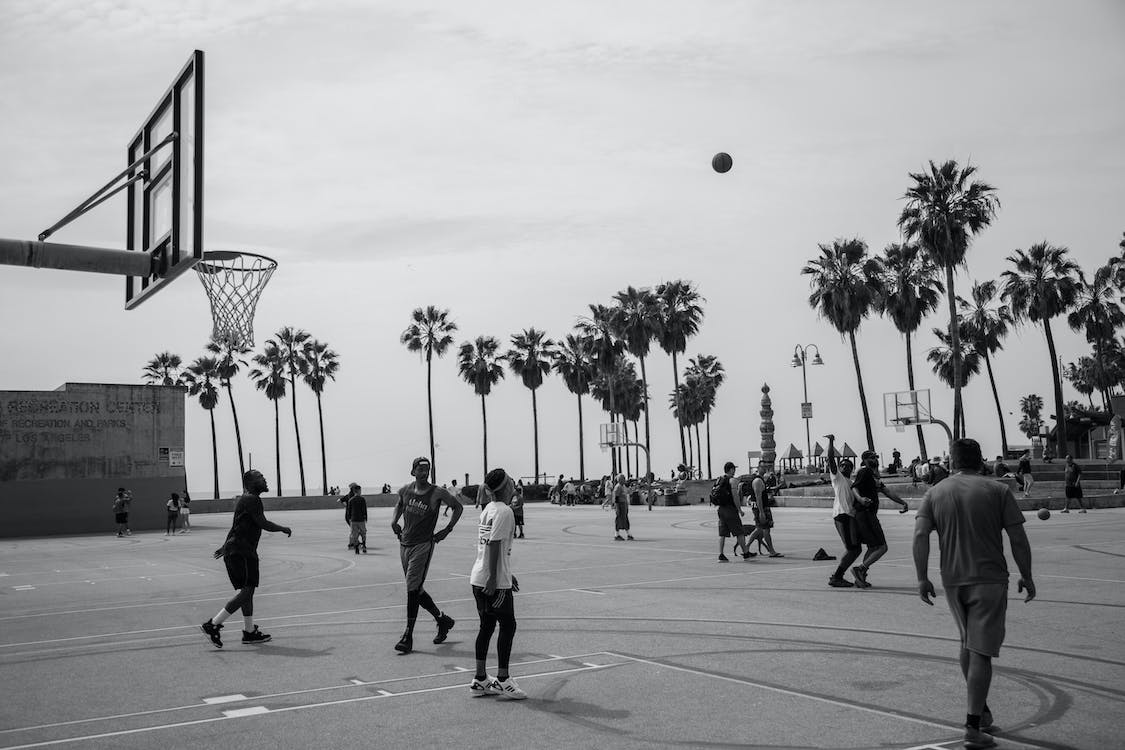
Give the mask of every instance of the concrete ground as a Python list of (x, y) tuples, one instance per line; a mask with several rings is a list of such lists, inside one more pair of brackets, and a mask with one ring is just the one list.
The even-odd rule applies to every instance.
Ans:
[[(391, 649), (403, 629), (405, 595), (387, 508), (372, 510), (370, 555), (357, 557), (345, 549), (346, 529), (339, 509), (278, 512), (272, 518), (293, 527), (295, 536), (265, 535), (261, 547), (264, 585), (256, 597), (257, 621), (275, 640), (259, 647), (239, 643), (240, 617), (228, 621), (225, 649), (215, 650), (197, 629), (231, 594), (222, 565), (209, 555), (226, 535), (230, 514), (196, 516), (193, 534), (171, 537), (151, 531), (120, 540), (108, 535), (5, 541), (0, 547), (0, 747), (184, 748), (484, 746), (546, 748), (958, 748), (965, 709), (955, 630), (943, 598), (930, 608), (917, 599), (910, 553), (913, 514), (882, 513), (891, 551), (871, 572), (872, 590), (828, 589), (825, 580), (836, 563), (811, 560), (818, 546), (840, 554), (828, 510), (778, 507), (774, 542), (785, 558), (718, 563), (714, 511), (705, 506), (632, 508), (634, 542), (612, 542), (612, 516), (596, 506), (527, 506), (527, 539), (516, 541), (512, 563), (523, 587), (516, 600), (519, 623), (511, 671), (531, 697), (520, 704), (468, 696), (476, 618), (466, 578), (475, 556), (472, 510), (436, 553), (427, 589), (458, 623), (445, 644), (432, 646), (433, 623), (422, 613), (414, 653), (403, 657)], [(1026, 606), (1011, 589), (1007, 643), (998, 661), (991, 700), (1003, 748), (1121, 748), (1125, 681), (1124, 605), (1125, 509), (1027, 519), (1040, 598)]]

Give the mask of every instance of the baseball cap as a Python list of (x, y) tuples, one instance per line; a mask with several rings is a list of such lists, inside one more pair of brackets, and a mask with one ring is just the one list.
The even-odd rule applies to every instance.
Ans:
[(361, 489), (361, 485), (355, 482), (352, 482), (348, 484), (349, 488)]
[(872, 450), (864, 450), (860, 458), (864, 460), (878, 458), (878, 454)]
[(724, 465), (724, 472), (734, 468), (736, 468), (736, 464), (730, 461), (727, 461)]
[(413, 459), (411, 470), (412, 472), (417, 469), (420, 464), (425, 464), (429, 467), (430, 462), (428, 458), (423, 456)]
[(503, 468), (498, 468), (490, 471), (484, 479), (484, 483), (490, 490), (495, 491), (499, 490), (507, 480), (508, 476)]

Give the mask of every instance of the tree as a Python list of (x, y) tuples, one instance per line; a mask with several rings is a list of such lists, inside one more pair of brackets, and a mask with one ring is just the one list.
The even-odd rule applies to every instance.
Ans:
[[(610, 413), (611, 423), (619, 425), (618, 416), (623, 421), (628, 419), (637, 407), (642, 386), (637, 376), (636, 368), (632, 361), (621, 358), (616, 361), (616, 365), (610, 371), (598, 371), (591, 383), (591, 395)], [(611, 450), (613, 465), (612, 472), (616, 474), (627, 470), (627, 466), (622, 460), (621, 449), (616, 447)], [(624, 429), (627, 436), (627, 425)]]
[(1004, 284), (1003, 297), (1009, 302), (1015, 321), (1042, 322), (1050, 355), (1057, 424), (1057, 456), (1067, 455), (1065, 418), (1059, 364), (1050, 323), (1051, 319), (1066, 312), (1074, 305), (1078, 292), (1078, 266), (1067, 257), (1068, 249), (1041, 242), (1030, 247), (1027, 252), (1017, 248), (1007, 259), (1015, 269), (1003, 271)]
[(282, 496), (280, 452), (280, 435), (279, 400), (285, 397), (287, 386), (285, 375), (285, 361), (276, 342), (271, 339), (264, 344), (263, 352), (253, 356), (252, 362), (257, 366), (248, 374), (257, 389), (264, 392), (265, 396), (274, 403), (275, 415), (275, 430), (276, 486), (277, 496)]
[[(944, 287), (938, 276), (938, 268), (931, 258), (915, 243), (893, 243), (886, 246), (882, 261), (883, 272), (882, 277), (883, 291), (877, 300), (877, 310), (891, 319), (895, 326), (905, 337), (908, 384), (910, 390), (915, 390), (911, 337), (920, 326), (923, 319), (935, 310)], [(916, 424), (916, 432), (921, 460), (927, 460), (927, 451), (921, 424)]]
[[(1093, 367), (1097, 372), (1087, 379), (1092, 383), (1105, 381), (1106, 357), (1102, 354), (1108, 348), (1113, 346), (1116, 340), (1116, 333), (1125, 323), (1125, 313), (1118, 302), (1119, 289), (1113, 281), (1118, 269), (1119, 262), (1112, 262), (1097, 269), (1089, 282), (1082, 271), (1078, 271), (1078, 285), (1073, 308), (1067, 316), (1068, 324), (1072, 330), (1084, 332), (1086, 339), (1093, 347)], [(1099, 387), (1104, 409), (1109, 410), (1109, 395), (1107, 390)]]
[(301, 496), (307, 495), (303, 461), (303, 455), (296, 401), (296, 379), (298, 375), (304, 376), (308, 370), (308, 364), (305, 358), (305, 346), (310, 337), (309, 333), (303, 330), (285, 326), (277, 332), (273, 340), (276, 344), (283, 361), (291, 392), (291, 403), (296, 440)]
[(1003, 348), (1002, 340), (1008, 335), (1009, 326), (1013, 324), (1013, 317), (1007, 305), (995, 305), (998, 287), (995, 281), (989, 281), (974, 283), (971, 289), (971, 302), (958, 296), (957, 300), (960, 311), (959, 319), (976, 352), (982, 357), (987, 370), (999, 421), (1003, 456), (1008, 457), (1008, 448), (1005, 424), (991, 361), (991, 355)]
[(970, 180), (976, 172), (976, 167), (969, 165), (960, 170), (955, 160), (948, 160), (939, 167), (929, 161), (929, 172), (909, 173), (914, 183), (903, 196), (907, 202), (897, 223), (908, 240), (916, 240), (937, 266), (944, 269), (949, 321), (948, 329), (953, 355), (952, 363), (954, 388), (954, 439), (962, 437), (956, 426), (964, 422), (961, 418), (962, 404), (961, 393), (959, 328), (955, 303), (954, 270), (964, 264), (971, 238), (990, 225), (1000, 206), (993, 187), (987, 183)]
[[(703, 404), (707, 386), (699, 377), (685, 373), (685, 378), (678, 384), (676, 392), (669, 395), (669, 400), (678, 420), (688, 431), (689, 465), (695, 467), (698, 462), (694, 459), (700, 459), (701, 448), (699, 438), (698, 424), (704, 420), (704, 411)], [(690, 441), (692, 429), (694, 426), (696, 439), (694, 449)]]
[(712, 478), (710, 420), (710, 415), (716, 403), (717, 390), (725, 380), (725, 374), (723, 366), (714, 355), (699, 355), (693, 359), (689, 359), (689, 366), (686, 371), (687, 376), (697, 378), (700, 384), (701, 392), (701, 401), (700, 406), (706, 425), (707, 449), (707, 477)]
[(849, 240), (837, 239), (831, 245), (819, 244), (821, 256), (808, 261), (801, 274), (811, 275), (809, 304), (840, 333), (847, 336), (851, 345), (859, 395), (865, 424), (868, 449), (875, 450), (870, 417), (864, 389), (855, 335), (864, 319), (870, 314), (883, 294), (882, 277), (882, 265), (879, 260), (868, 256), (866, 243), (859, 238)]
[(585, 481), (584, 463), (582, 397), (590, 392), (590, 386), (595, 374), (595, 368), (591, 358), (591, 341), (582, 335), (568, 334), (555, 350), (551, 366), (563, 379), (569, 391), (576, 395), (578, 407), (578, 442), (580, 470), (579, 474), (580, 480)]
[(305, 343), (303, 354), (306, 365), (303, 380), (316, 396), (322, 462), (322, 476), (323, 494), (328, 494), (324, 424), (322, 406), (322, 395), (328, 380), (334, 380), (340, 365), (338, 354), (325, 343), (313, 339)]
[[(947, 332), (934, 327), (933, 332), (941, 344), (930, 349), (927, 354), (927, 360), (932, 363), (932, 371), (950, 388), (954, 387), (954, 378), (958, 373), (961, 379), (959, 384), (963, 389), (972, 377), (980, 371), (981, 356), (968, 332), (962, 329), (958, 338), (960, 369), (959, 373), (953, 368), (954, 354), (952, 342)], [(960, 434), (965, 434), (965, 416), (963, 410), (961, 414)]]
[(143, 378), (147, 384), (155, 385), (172, 386), (180, 384), (179, 373), (182, 363), (181, 356), (166, 351), (157, 354), (154, 358), (148, 361), (143, 369)]
[(188, 387), (188, 396), (198, 396), (201, 407), (209, 412), (213, 449), (214, 499), (219, 500), (220, 494), (218, 472), (218, 462), (217, 439), (214, 415), (214, 410), (218, 402), (218, 391), (213, 381), (219, 379), (218, 360), (213, 357), (202, 356), (193, 361), (185, 370), (183, 374), (183, 383)]
[(482, 456), (482, 478), (488, 473), (487, 442), (487, 418), (485, 397), (490, 394), (491, 390), (505, 375), (500, 362), (502, 358), (499, 352), (499, 341), (493, 336), (478, 336), (473, 343), (465, 342), (461, 344), (458, 355), (458, 364), (460, 375), (474, 390), (481, 400), (483, 445)]
[(426, 362), (427, 374), (426, 384), (431, 467), (432, 476), (436, 478), (437, 473), (432, 400), (432, 360), (434, 356), (442, 357), (453, 342), (452, 333), (457, 330), (457, 326), (449, 317), (449, 309), (441, 310), (431, 305), (424, 308), (416, 308), (411, 314), (411, 322), (400, 336), (400, 342), (406, 346), (409, 351), (423, 353)]
[[(674, 396), (679, 393), (679, 375), (677, 355), (686, 352), (687, 340), (698, 333), (704, 315), (701, 303), (703, 299), (690, 281), (677, 280), (660, 284), (655, 291), (659, 301), (659, 329), (657, 339), (663, 351), (671, 356), (674, 376)], [(681, 457), (683, 462), (687, 464), (687, 455), (683, 432), (685, 425), (678, 422), (680, 430)], [(673, 410), (678, 412), (673, 403)]]
[(218, 339), (212, 338), (205, 348), (216, 356), (218, 378), (227, 393), (235, 428), (240, 474), (240, 478), (246, 472), (241, 438), (240, 427), (232, 389), (231, 381), (247, 363), (244, 358), (252, 350), (238, 341), (225, 336)]
[(504, 356), (513, 374), (519, 376), (525, 386), (531, 391), (533, 416), (533, 430), (534, 470), (537, 483), (540, 475), (539, 466), (538, 420), (536, 393), (551, 369), (552, 354), (555, 344), (545, 333), (532, 327), (511, 336), (512, 347)]
[[(588, 340), (590, 359), (597, 374), (611, 380), (624, 353), (624, 343), (617, 337), (613, 323), (613, 311), (604, 305), (589, 304), (590, 316), (579, 318), (575, 327), (580, 336)], [(612, 423), (616, 412), (613, 388), (607, 384), (608, 403), (604, 405), (609, 414)], [(618, 458), (617, 450), (611, 451), (612, 473), (617, 473)]]
[(1079, 358), (1078, 363), (1067, 363), (1063, 369), (1063, 377), (1069, 381), (1076, 392), (1087, 397), (1092, 409), (1094, 406), (1092, 396), (1097, 388), (1095, 384), (1096, 361), (1090, 357), (1084, 356)]
[(1019, 423), (1019, 428), (1029, 439), (1033, 439), (1041, 433), (1042, 424), (1041, 413), (1043, 406), (1043, 401), (1041, 397), (1035, 394), (1030, 394), (1021, 398), (1019, 403), (1022, 417)]
[(645, 359), (649, 353), (651, 344), (658, 336), (661, 330), (660, 300), (650, 289), (644, 288), (638, 290), (631, 285), (614, 295), (617, 305), (614, 311), (614, 322), (617, 333), (628, 352), (639, 360), (642, 386), (642, 406), (645, 422), (645, 437), (644, 442), (646, 453), (650, 454), (651, 448), (648, 389)]

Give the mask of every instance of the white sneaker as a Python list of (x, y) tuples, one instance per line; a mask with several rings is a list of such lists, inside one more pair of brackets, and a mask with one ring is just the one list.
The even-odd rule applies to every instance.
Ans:
[(496, 678), (487, 674), (485, 680), (480, 680), (474, 677), (470, 685), (470, 692), (473, 697), (482, 697), (494, 695), (499, 695), (502, 691)]
[(510, 678), (503, 681), (495, 680), (495, 684), (500, 690), (499, 698), (509, 700), (524, 700), (529, 696), (516, 684), (514, 680)]

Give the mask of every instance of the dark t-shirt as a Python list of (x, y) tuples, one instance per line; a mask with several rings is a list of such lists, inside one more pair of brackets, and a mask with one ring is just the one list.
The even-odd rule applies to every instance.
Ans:
[(957, 472), (927, 491), (916, 514), (918, 518), (928, 518), (938, 533), (940, 552), (942, 582), (945, 587), (984, 583), (1008, 583), (1008, 574), (1001, 532), (1006, 527), (1022, 524), (1025, 520), (1009, 487), (986, 476)]
[(1064, 482), (1066, 487), (1073, 487), (1078, 485), (1082, 474), (1082, 467), (1076, 463), (1064, 466)]
[(368, 511), (365, 498), (361, 495), (356, 495), (348, 499), (346, 513), (347, 519), (351, 522), (366, 522), (368, 517)]
[(1025, 458), (1021, 458), (1018, 463), (1018, 467), (1017, 471), (1021, 474), (1031, 474), (1031, 463), (1029, 459)]
[(878, 496), (880, 482), (874, 471), (869, 467), (865, 465), (859, 468), (852, 483), (853, 489), (862, 497), (872, 502), (866, 504), (855, 502), (855, 511), (877, 513), (879, 505)]
[(250, 494), (243, 494), (235, 504), (231, 528), (223, 547), (225, 555), (242, 555), (255, 558), (262, 531), (279, 531), (280, 527), (265, 518), (263, 505), (260, 497)]
[(430, 541), (434, 534), (443, 500), (452, 505), (460, 505), (446, 489), (431, 485), (426, 491), (418, 492), (415, 481), (399, 489), (399, 504), (402, 508), (403, 522), (403, 531), (400, 542), (404, 545), (412, 545)]

